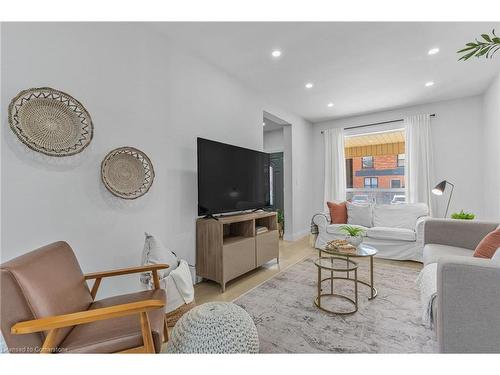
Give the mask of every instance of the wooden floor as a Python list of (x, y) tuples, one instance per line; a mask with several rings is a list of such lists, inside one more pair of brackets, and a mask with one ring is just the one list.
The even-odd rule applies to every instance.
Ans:
[[(204, 281), (195, 285), (195, 298), (197, 305), (207, 302), (214, 301), (232, 301), (245, 293), (293, 265), (308, 257), (318, 254), (316, 250), (310, 247), (309, 242), (309, 237), (307, 236), (299, 240), (293, 242), (285, 241), (280, 241), (280, 264), (278, 265), (275, 261), (271, 261), (261, 267), (227, 283), (226, 290), (223, 294), (219, 284), (209, 281)], [(375, 258), (375, 264), (381, 262), (400, 264), (403, 263), (408, 266), (418, 269), (422, 269), (422, 264), (417, 262), (407, 261), (395, 261), (379, 259)]]
[(235, 279), (227, 283), (225, 292), (221, 293), (220, 285), (214, 282), (206, 281), (199, 283), (195, 285), (195, 300), (198, 305), (206, 302), (215, 301), (232, 301), (248, 291), (266, 281), (282, 271), (308, 257), (318, 253), (308, 245), (308, 236), (294, 242), (284, 241), (280, 241), (280, 261), (279, 266), (276, 261), (271, 261), (259, 268)]

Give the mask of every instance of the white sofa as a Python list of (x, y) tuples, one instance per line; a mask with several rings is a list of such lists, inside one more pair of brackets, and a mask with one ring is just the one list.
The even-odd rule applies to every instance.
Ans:
[[(361, 218), (362, 222), (371, 223), (364, 226), (354, 224), (361, 219), (357, 216), (352, 223), (353, 215), (349, 215), (352, 209), (348, 209), (348, 224), (365, 229), (363, 243), (373, 246), (378, 250), (377, 257), (388, 259), (403, 260), (410, 260), (422, 262), (423, 258), (424, 232), (424, 223), (428, 213), (428, 205), (420, 203), (415, 204), (372, 205), (370, 210), (366, 211), (369, 217)], [(344, 239), (347, 235), (339, 229), (343, 224), (331, 224), (330, 213), (323, 213), (314, 216), (313, 222), (318, 226), (318, 235), (316, 242), (316, 248), (324, 248), (327, 242), (336, 239)]]

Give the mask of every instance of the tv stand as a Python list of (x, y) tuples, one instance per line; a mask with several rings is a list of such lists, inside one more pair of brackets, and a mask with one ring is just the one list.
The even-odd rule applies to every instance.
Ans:
[[(197, 230), (196, 247), (196, 272), (197, 276), (214, 281), (220, 284), (223, 293), (227, 282), (256, 268), (273, 259), (279, 263), (279, 239), (276, 212), (258, 212), (219, 217), (212, 221), (212, 217), (197, 219), (196, 226)], [(268, 231), (257, 233), (256, 227), (265, 227)]]

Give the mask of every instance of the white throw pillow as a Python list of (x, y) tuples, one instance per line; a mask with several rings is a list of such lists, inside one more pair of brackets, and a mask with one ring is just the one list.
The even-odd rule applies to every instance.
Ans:
[(358, 204), (347, 202), (347, 217), (348, 215), (347, 223), (350, 225), (358, 225), (366, 227), (372, 227), (372, 204)]
[[(173, 270), (177, 268), (179, 261), (175, 253), (169, 250), (154, 236), (148, 233), (145, 233), (145, 240), (144, 247), (142, 255), (142, 265), (154, 264), (158, 264), (162, 263), (170, 265), (169, 268), (162, 270), (158, 270), (158, 275), (160, 279), (165, 277)], [(150, 272), (141, 274), (141, 281), (146, 284), (150, 278)]]
[(373, 226), (378, 227), (402, 228), (415, 230), (416, 226), (416, 222), (419, 217), (428, 215), (428, 208), (426, 204), (420, 203), (410, 204), (382, 205), (376, 204), (373, 208)]
[(500, 264), (500, 248), (497, 248), (497, 249), (494, 254), (492, 258), (490, 259), (496, 263)]

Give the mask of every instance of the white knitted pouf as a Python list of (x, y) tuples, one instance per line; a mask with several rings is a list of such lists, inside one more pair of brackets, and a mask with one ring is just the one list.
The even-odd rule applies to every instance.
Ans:
[(167, 346), (167, 353), (259, 353), (259, 341), (256, 327), (250, 315), (242, 308), (232, 303), (224, 302), (209, 302), (196, 307), (184, 314), (174, 327)]

